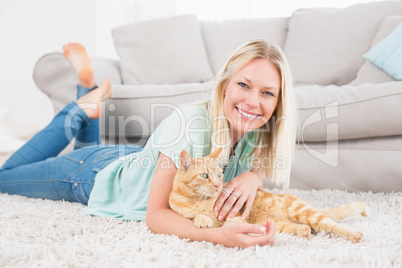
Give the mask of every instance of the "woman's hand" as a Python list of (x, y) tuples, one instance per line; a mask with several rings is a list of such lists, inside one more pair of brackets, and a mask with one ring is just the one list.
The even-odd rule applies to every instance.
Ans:
[(220, 211), (218, 214), (218, 220), (221, 221), (227, 216), (227, 219), (235, 217), (236, 213), (238, 213), (245, 203), (245, 208), (242, 217), (243, 220), (247, 218), (251, 209), (256, 195), (257, 189), (262, 188), (262, 179), (253, 172), (246, 172), (234, 178), (224, 189), (215, 203), (214, 207), (214, 211)]
[[(275, 241), (276, 235), (276, 227), (273, 221), (268, 220), (265, 225), (250, 224), (246, 223), (232, 222), (227, 222), (220, 228), (215, 228), (219, 232), (215, 238), (219, 237), (220, 241), (216, 241), (219, 243), (229, 247), (237, 247), (244, 248), (257, 245), (263, 246), (268, 245), (273, 245)], [(249, 235), (251, 234), (257, 234), (255, 235)]]

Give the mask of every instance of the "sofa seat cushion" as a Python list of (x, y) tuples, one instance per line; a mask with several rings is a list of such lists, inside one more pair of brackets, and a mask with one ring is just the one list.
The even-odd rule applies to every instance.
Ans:
[(299, 117), (298, 139), (302, 142), (308, 141), (312, 142), (338, 140), (344, 140), (377, 137), (400, 135), (402, 134), (402, 114), (399, 112), (402, 101), (402, 82), (390, 82), (381, 84), (364, 84), (356, 87), (351, 85), (339, 86), (332, 85), (328, 86), (304, 86), (295, 88), (296, 102), (298, 107)]
[(115, 28), (112, 32), (116, 49), (121, 61), (121, 70), (123, 83), (136, 85), (145, 84), (172, 84), (196, 82), (207, 82), (213, 78), (213, 74), (209, 63), (200, 29), (199, 23), (194, 15), (184, 15), (166, 18), (140, 22)]
[[(395, 81), (395, 79), (390, 76), (385, 72), (370, 62), (370, 61), (366, 60), (362, 67), (358, 70), (357, 77), (349, 84), (354, 85), (358, 85), (366, 83), (381, 83)], [(386, 38), (398, 25), (402, 23), (402, 16), (388, 16), (382, 21), (380, 26), (375, 36), (371, 45), (371, 49), (373, 47)]]
[(209, 98), (213, 87), (213, 81), (205, 83), (192, 83), (172, 85), (112, 85), (112, 98), (106, 101), (104, 109), (104, 114), (101, 119), (101, 129), (102, 135), (107, 136), (146, 137), (152, 134), (161, 121), (172, 113), (176, 106), (198, 101), (204, 101)]
[(393, 15), (402, 15), (402, 1), (381, 1), (354, 5), (344, 9), (328, 8), (301, 9), (294, 12), (290, 18), (288, 37), (285, 46), (285, 54), (287, 55), (294, 78), (295, 84), (312, 84), (327, 85), (331, 84), (342, 85), (350, 83), (356, 76), (358, 71), (364, 62), (362, 55), (368, 51), (379, 26), (381, 22), (385, 17)]
[(218, 73), (235, 49), (242, 45), (244, 43), (253, 39), (262, 39), (283, 48), (285, 43), (289, 18), (285, 17), (277, 17), (279, 18), (246, 19), (219, 21), (207, 21), (201, 22), (201, 29), (210, 63), (215, 74)]

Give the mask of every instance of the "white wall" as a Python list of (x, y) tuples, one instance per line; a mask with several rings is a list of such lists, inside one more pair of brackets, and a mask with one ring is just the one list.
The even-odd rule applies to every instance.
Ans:
[(84, 43), (90, 50), (94, 50), (94, 35), (95, 29), (94, 24), (89, 22), (95, 19), (95, 11), (89, 12), (94, 1), (69, 0), (69, 4), (60, 1), (44, 0), (37, 0), (33, 1), (25, 0), (1, 1), (0, 3), (0, 73), (2, 85), (0, 89), (0, 105), (9, 107), (4, 121), (14, 136), (22, 138), (30, 135), (40, 127), (44, 126), (52, 117), (52, 107), (47, 97), (38, 90), (32, 79), (32, 71), (36, 60), (46, 53), (53, 51), (60, 51), (64, 43), (71, 41), (78, 41)]
[[(29, 137), (50, 122), (53, 115), (51, 103), (47, 98), (36, 86), (32, 78), (32, 72), (36, 61), (44, 54), (55, 51), (62, 51), (63, 44), (70, 42), (80, 42), (86, 47), (90, 56), (99, 56), (113, 58), (118, 58), (114, 48), (111, 33), (111, 29), (120, 25), (141, 20), (173, 15), (175, 11), (174, 0), (120, 0), (116, 1), (100, 0), (0, 0), (0, 80), (2, 84), (0, 88), (0, 136), (7, 134), (20, 138)], [(7, 110), (4, 117), (4, 110)]]

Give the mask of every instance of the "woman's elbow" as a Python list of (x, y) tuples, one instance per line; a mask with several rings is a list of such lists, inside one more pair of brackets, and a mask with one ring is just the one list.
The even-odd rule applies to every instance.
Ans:
[(161, 218), (158, 214), (158, 212), (160, 211), (156, 210), (151, 211), (147, 210), (146, 215), (145, 222), (148, 227), (152, 232), (157, 233), (161, 233), (160, 228), (158, 228), (159, 224), (160, 224), (160, 220), (157, 220)]
[(152, 213), (150, 213), (147, 209), (146, 213), (145, 222), (148, 227), (151, 231), (155, 232), (154, 229), (154, 224), (153, 224), (154, 222), (152, 218)]

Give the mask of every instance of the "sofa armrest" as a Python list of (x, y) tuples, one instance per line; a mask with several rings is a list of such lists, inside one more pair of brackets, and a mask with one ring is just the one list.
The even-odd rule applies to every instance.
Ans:
[[(59, 112), (66, 104), (76, 99), (76, 91), (75, 87), (78, 82), (78, 79), (71, 65), (65, 58), (62, 52), (47, 53), (37, 61), (34, 67), (33, 76), (35, 82), (39, 89), (47, 95), (51, 100), (54, 107), (55, 113)], [(115, 60), (95, 57), (91, 57), (92, 66), (94, 70), (95, 77), (95, 81), (97, 84), (101, 84), (104, 78), (108, 77), (112, 84), (122, 84), (119, 61)]]

